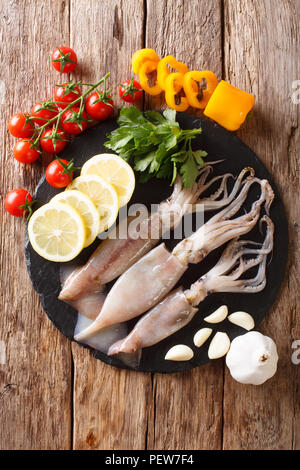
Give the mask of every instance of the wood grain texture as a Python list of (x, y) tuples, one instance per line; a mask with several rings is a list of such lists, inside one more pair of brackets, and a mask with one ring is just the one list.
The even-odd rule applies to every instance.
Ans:
[[(299, 129), (300, 105), (293, 104), (291, 99), (292, 89), (292, 81), (300, 78), (299, 53), (300, 55), (299, 1), (277, 1), (276, 6), (272, 0), (246, 1), (225, 0), (225, 29), (224, 33), (225, 53), (224, 67), (225, 77), (234, 85), (253, 93), (257, 97), (253, 116), (238, 134), (256, 152), (274, 176), (283, 197), (289, 220), (290, 256), (285, 283), (277, 301), (259, 330), (273, 338), (277, 345), (280, 358), (278, 371), (275, 377), (260, 387), (247, 387), (234, 382), (227, 371), (224, 392), (224, 449), (288, 449), (300, 447), (299, 426), (299, 404), (300, 400), (299, 387), (299, 365), (292, 364), (291, 359), (292, 352), (291, 345), (294, 339), (300, 339), (299, 302), (300, 250), (299, 237), (300, 200), (299, 175)], [(279, 239), (274, 249), (281, 249)]]
[(24, 221), (7, 215), (4, 211), (3, 202), (4, 195), (12, 188), (24, 187), (33, 190), (42, 173), (42, 162), (25, 166), (18, 163), (12, 156), (13, 146), (16, 140), (8, 135), (7, 124), (10, 115), (20, 111), (28, 111), (37, 100), (50, 97), (53, 92), (53, 84), (58, 80), (57, 73), (50, 67), (49, 52), (60, 42), (68, 41), (69, 32), (68, 17), (68, 3), (55, 0), (27, 0), (22, 2), (12, 1), (1, 2), (0, 27), (1, 51), (0, 49), (2, 90), (0, 102), (1, 112), (1, 137), (0, 141), (1, 169), (1, 297), (0, 338), (5, 344), (6, 352), (6, 364), (0, 365), (0, 449), (69, 449), (71, 444), (71, 418), (70, 414), (71, 366), (70, 346), (68, 341), (57, 331), (43, 311), (38, 296), (33, 290), (26, 270), (24, 254)]
[[(93, 358), (91, 354), (77, 345), (73, 345), (74, 371), (74, 449), (144, 449), (146, 439), (149, 389), (151, 385), (150, 374), (139, 374), (128, 371), (121, 371), (103, 364)], [(88, 52), (83, 59), (81, 68), (76, 71), (76, 78), (94, 82), (110, 70), (111, 76), (109, 87), (112, 91), (116, 106), (122, 105), (117, 90), (119, 83), (131, 76), (131, 56), (135, 50), (143, 47), (143, 2), (139, 0), (106, 0), (100, 2), (96, 0), (71, 1), (71, 46), (80, 52), (85, 44)]]
[[(146, 5), (146, 18), (145, 27), (146, 47), (154, 48), (161, 59), (167, 55), (173, 55), (176, 59), (185, 63), (190, 69), (213, 70), (220, 80), (222, 72), (222, 36), (221, 13), (221, 0), (174, 0), (170, 1), (166, 0), (147, 0)], [(164, 93), (156, 97), (146, 96), (146, 106), (155, 109), (166, 108)], [(195, 115), (195, 108), (193, 112)]]
[[(153, 396), (148, 429), (148, 448), (153, 449), (220, 449), (222, 439), (222, 405), (223, 383), (223, 364), (221, 360), (198, 368), (188, 373), (167, 376), (156, 373), (153, 380)], [(146, 46), (155, 49), (160, 57), (173, 54), (177, 59), (187, 64), (190, 70), (197, 69), (201, 70), (206, 69), (212, 70), (221, 78), (222, 67), (221, 30), (221, 7), (220, 2), (191, 0), (187, 1), (177, 0), (170, 2), (166, 0), (148, 0), (147, 5), (146, 28)], [(148, 97), (146, 105), (154, 110), (165, 106), (163, 93), (160, 97)]]
[[(28, 111), (34, 102), (51, 96), (54, 84), (64, 79), (51, 68), (48, 54), (59, 44), (70, 44), (78, 54), (79, 64), (72, 78), (92, 82), (111, 71), (110, 87), (117, 107), (122, 104), (117, 92), (118, 83), (132, 76), (130, 61), (133, 52), (142, 47), (153, 47), (161, 57), (171, 53), (192, 68), (210, 69), (233, 84), (256, 94), (256, 103), (253, 115), (238, 134), (260, 157), (274, 176), (284, 200), (289, 219), (290, 255), (287, 277), (278, 300), (259, 330), (275, 339), (280, 354), (279, 370), (274, 378), (260, 387), (243, 386), (234, 381), (220, 360), (183, 374), (143, 374), (112, 368), (93, 358), (89, 351), (65, 339), (48, 320), (27, 276), (23, 250), (24, 238), (22, 221), (6, 215), (1, 204), (1, 299), (0, 340), (5, 342), (6, 364), (0, 364), (0, 449), (258, 449), (300, 449), (300, 365), (291, 364), (292, 342), (300, 339), (299, 304), (300, 252), (299, 117), (300, 104), (292, 103), (292, 82), (300, 79), (299, 53), (300, 37), (299, 14), (300, 0), (171, 0), (0, 0), (0, 58), (3, 66), (0, 75), (0, 108), (3, 116), (0, 123), (1, 197), (12, 187), (24, 187), (33, 190), (49, 158), (45, 155), (41, 162), (24, 167), (12, 158), (13, 138), (8, 135), (6, 124), (10, 115), (20, 110)], [(157, 108), (165, 106), (163, 95), (157, 98), (145, 97), (145, 107)]]

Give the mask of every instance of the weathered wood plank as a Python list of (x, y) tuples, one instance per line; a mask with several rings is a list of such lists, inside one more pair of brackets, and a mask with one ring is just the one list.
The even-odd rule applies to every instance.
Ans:
[[(223, 445), (225, 449), (300, 448), (299, 365), (291, 363), (291, 342), (300, 337), (297, 303), (299, 276), (299, 163), (296, 156), (299, 145), (299, 105), (291, 103), (292, 81), (300, 79), (299, 60), (299, 0), (273, 2), (269, 0), (242, 1), (225, 0), (225, 61), (224, 65), (225, 77), (234, 84), (252, 92), (258, 97), (254, 115), (239, 134), (259, 155), (273, 174), (282, 192), (288, 213), (291, 239), (288, 275), (280, 297), (260, 329), (274, 338), (279, 346), (280, 366), (276, 377), (259, 388), (237, 385), (226, 370), (224, 398), (224, 430)], [(41, 162), (25, 168), (10, 157), (14, 139), (8, 136), (5, 124), (11, 114), (19, 110), (28, 110), (37, 99), (51, 96), (54, 85), (60, 78), (48, 61), (49, 52), (60, 43), (69, 43), (69, 2), (71, 13), (71, 43), (78, 53), (80, 64), (74, 76), (92, 82), (109, 70), (116, 104), (121, 104), (117, 94), (117, 83), (131, 76), (130, 59), (132, 52), (143, 46), (144, 37), (143, 24), (146, 19), (146, 46), (155, 48), (160, 55), (173, 54), (190, 66), (213, 69), (221, 79), (221, 17), (219, 1), (115, 0), (72, 0), (8, 1), (0, 0), (1, 14), (0, 23), (1, 63), (9, 66), (3, 67), (0, 75), (1, 143), (2, 168), (6, 169), (1, 174), (1, 196), (14, 186), (33, 189), (41, 174)], [(142, 449), (146, 445), (152, 449), (216, 449), (222, 446), (222, 404), (223, 370), (221, 361), (183, 374), (153, 376), (116, 370), (93, 359), (87, 350), (73, 344), (74, 374), (74, 449)], [(70, 343), (62, 337), (46, 317), (26, 273), (23, 250), (24, 239), (22, 222), (6, 215), (1, 204), (0, 212), (3, 232), (1, 240), (2, 285), (0, 329), (0, 339), (6, 346), (6, 364), (0, 364), (0, 449), (68, 449), (71, 444), (71, 368)], [(146, 105), (155, 108), (164, 104), (161, 98), (146, 98)], [(144, 19), (144, 2), (147, 6), (147, 17)]]
[[(145, 445), (147, 424), (148, 398), (151, 385), (149, 374), (139, 374), (127, 371), (121, 371), (103, 364), (92, 357), (89, 352), (74, 344), (72, 348), (74, 360), (74, 449), (143, 449)], [(111, 74), (110, 85), (116, 106), (122, 105), (117, 92), (118, 84), (131, 76), (130, 58), (133, 52), (143, 46), (143, 0), (131, 0), (105, 0), (100, 2), (96, 0), (73, 1), (71, 3), (71, 45), (78, 51), (86, 52), (85, 57), (79, 57), (82, 65), (75, 77), (90, 81), (96, 80), (110, 70)]]
[[(270, 0), (242, 1), (225, 0), (225, 77), (233, 84), (251, 92), (257, 97), (253, 116), (239, 134), (246, 143), (254, 149), (272, 173), (279, 187), (288, 213), (290, 240), (290, 256), (286, 279), (280, 296), (259, 330), (274, 338), (277, 344), (280, 358), (279, 369), (275, 377), (260, 387), (243, 386), (233, 381), (227, 371), (226, 376), (224, 398), (224, 449), (287, 449), (300, 447), (299, 426), (299, 388), (300, 366), (291, 363), (292, 341), (300, 338), (300, 325), (298, 312), (299, 298), (300, 255), (299, 232), (299, 149), (300, 139), (298, 126), (300, 105), (294, 104), (291, 99), (293, 81), (300, 78), (299, 56), (300, 52), (299, 0), (274, 2)], [(280, 241), (277, 241), (276, 249), (280, 249)]]
[[(217, 449), (221, 447), (222, 431), (222, 409), (223, 375), (222, 361), (198, 368), (189, 373), (167, 375), (155, 374), (153, 382), (153, 391), (152, 406), (149, 411), (150, 418), (148, 428), (148, 448), (155, 449)], [(146, 31), (146, 47), (154, 48), (160, 57), (171, 54), (188, 65), (190, 69), (211, 69), (221, 78), (222, 67), (221, 38), (221, 10), (219, 1), (208, 0), (200, 2), (196, 0), (183, 1), (177, 0), (170, 2), (166, 0), (149, 0), (147, 4)], [(148, 97), (146, 103), (148, 107), (155, 108), (165, 107), (164, 96), (158, 97)]]
[[(1, 299), (0, 340), (5, 343), (6, 355), (6, 364), (0, 364), (0, 449), (69, 449), (71, 442), (70, 392), (71, 388), (71, 356), (69, 343), (55, 328), (47, 318), (33, 289), (27, 274), (24, 256), (24, 221), (5, 214), (1, 203), (1, 224), (2, 228), (1, 245)], [(10, 115), (20, 111), (29, 111), (34, 102), (51, 96), (58, 76), (51, 66), (49, 58), (50, 53), (60, 42), (69, 42), (69, 12), (68, 3), (55, 0), (28, 0), (20, 2), (0, 0), (0, 38), (1, 44), (0, 57), (2, 65), (1, 72), (1, 94), (0, 98), (1, 120), (0, 124), (1, 132), (0, 146), (1, 164), (1, 198), (12, 188), (24, 187), (33, 190), (42, 173), (41, 161), (25, 167), (12, 158), (12, 149), (16, 140), (8, 135), (7, 124)]]

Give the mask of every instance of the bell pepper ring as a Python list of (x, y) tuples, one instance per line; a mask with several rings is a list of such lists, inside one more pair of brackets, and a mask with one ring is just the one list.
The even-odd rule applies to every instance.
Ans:
[[(179, 72), (171, 73), (167, 76), (165, 84), (165, 99), (167, 104), (170, 108), (181, 112), (186, 110), (189, 106), (188, 99), (184, 96), (179, 96), (179, 94), (183, 89), (183, 83), (184, 75)], [(179, 98), (179, 104), (177, 101)]]
[(183, 86), (186, 95), (189, 103), (192, 107), (200, 109), (204, 109), (206, 106), (213, 92), (218, 84), (218, 80), (216, 76), (213, 72), (204, 70), (205, 71), (192, 71), (188, 72), (184, 75)]
[(146, 61), (140, 66), (139, 71), (139, 78), (140, 84), (142, 87), (144, 91), (153, 96), (158, 95), (162, 92), (162, 90), (157, 81), (157, 76), (155, 79), (155, 84), (152, 86), (149, 85), (149, 76), (147, 76), (153, 73), (153, 72), (157, 72), (157, 66), (158, 62), (152, 61)]
[(242, 90), (235, 87), (229, 83), (223, 80), (221, 80), (215, 89), (204, 111), (204, 115), (210, 118), (228, 130), (234, 131), (240, 128), (254, 104), (255, 100), (254, 96)]
[(159, 62), (160, 59), (156, 52), (152, 49), (146, 48), (138, 50), (133, 54), (133, 55), (131, 60), (133, 72), (138, 75), (139, 73), (140, 68), (143, 63), (147, 61)]
[(189, 70), (187, 66), (183, 63), (176, 60), (173, 56), (169, 55), (159, 61), (157, 68), (157, 76), (158, 82), (161, 88), (164, 90), (166, 89), (166, 80), (170, 73), (169, 67), (174, 69), (183, 74), (187, 73)]

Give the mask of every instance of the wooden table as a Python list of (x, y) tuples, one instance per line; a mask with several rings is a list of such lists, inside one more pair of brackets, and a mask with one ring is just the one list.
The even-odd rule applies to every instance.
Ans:
[[(14, 187), (23, 187), (33, 190), (49, 159), (24, 167), (11, 157), (14, 140), (7, 132), (7, 122), (12, 113), (29, 110), (34, 102), (52, 96), (54, 84), (63, 81), (50, 65), (49, 54), (57, 45), (71, 45), (78, 53), (80, 64), (71, 78), (92, 82), (111, 71), (110, 83), (117, 106), (121, 104), (117, 94), (117, 84), (132, 75), (130, 61), (133, 52), (143, 47), (153, 47), (160, 56), (172, 54), (187, 63), (190, 68), (213, 70), (217, 75), (254, 94), (257, 99), (253, 115), (238, 134), (259, 156), (273, 175), (281, 192), (288, 216), (290, 233), (290, 257), (286, 278), (279, 297), (259, 330), (275, 338), (280, 355), (279, 368), (275, 377), (260, 387), (240, 385), (232, 379), (221, 359), (187, 373), (171, 375), (150, 374), (116, 370), (94, 359), (88, 351), (70, 342), (56, 330), (45, 314), (28, 278), (24, 257), (24, 225), (22, 220), (7, 216), (1, 203), (2, 238), (0, 341), (5, 343), (6, 363), (0, 365), (0, 448), (8, 449), (300, 449), (300, 354), (292, 364), (292, 342), (300, 338), (299, 300), (300, 254), (299, 143), (299, 95), (294, 88), (300, 86), (300, 47), (300, 0), (85, 0), (1, 0), (0, 54), (1, 60), (0, 91), (1, 121), (1, 195)], [(144, 106), (154, 108), (162, 106), (161, 98), (146, 98)]]

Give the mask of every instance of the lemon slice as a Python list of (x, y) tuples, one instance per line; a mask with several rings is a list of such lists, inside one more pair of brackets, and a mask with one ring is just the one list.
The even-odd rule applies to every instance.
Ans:
[(86, 161), (81, 170), (81, 175), (94, 174), (99, 176), (109, 183), (113, 185), (118, 195), (119, 201), (119, 207), (121, 207), (128, 203), (131, 197), (135, 187), (135, 175), (130, 165), (117, 155), (105, 153), (91, 157), (88, 161)]
[(48, 260), (58, 262), (64, 262), (69, 261), (76, 257), (85, 246), (86, 236), (85, 224), (79, 213), (70, 205), (59, 202), (51, 202), (44, 205), (35, 211), (31, 217), (28, 224), (28, 233), (29, 239), (33, 248), (39, 255)]
[(96, 207), (100, 217), (99, 228), (99, 233), (100, 233), (109, 228), (115, 221), (117, 217), (119, 204), (117, 194), (113, 186), (97, 175), (83, 175), (74, 179), (70, 185), (66, 189), (75, 189), (82, 192), (92, 199)]
[(86, 238), (85, 247), (89, 246), (95, 239), (99, 232), (99, 215), (96, 207), (92, 200), (85, 194), (77, 190), (71, 191), (64, 191), (58, 194), (51, 199), (51, 202), (62, 202), (71, 205), (80, 214), (83, 219), (85, 223), (86, 231)]

